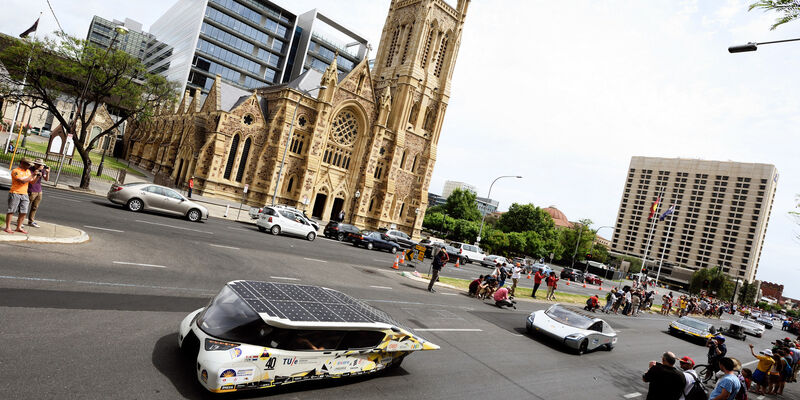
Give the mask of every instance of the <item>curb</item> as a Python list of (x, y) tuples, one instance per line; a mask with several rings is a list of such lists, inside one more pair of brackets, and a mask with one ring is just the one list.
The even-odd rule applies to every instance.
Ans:
[[(429, 281), (430, 280), (414, 276), (413, 274), (406, 271), (400, 272), (400, 276), (419, 282), (424, 283), (428, 283)], [(451, 285), (438, 282), (433, 283), (435, 286), (444, 287), (455, 290), (463, 290), (461, 289)]]
[(44, 244), (78, 244), (86, 242), (90, 240), (89, 236), (85, 231), (75, 228), (70, 228), (80, 232), (80, 234), (72, 237), (62, 238), (53, 238), (41, 236), (29, 235), (20, 235), (16, 236), (6, 235), (0, 237), (0, 242), (24, 242)]

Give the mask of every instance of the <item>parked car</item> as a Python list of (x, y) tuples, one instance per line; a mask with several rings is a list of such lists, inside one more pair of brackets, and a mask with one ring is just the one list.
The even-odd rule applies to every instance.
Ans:
[(572, 268), (564, 267), (560, 274), (560, 278), (565, 279), (576, 282), (584, 282), (584, 275), (582, 271)]
[(532, 334), (540, 333), (549, 338), (553, 339), (580, 354), (600, 348), (610, 351), (614, 348), (617, 342), (617, 335), (608, 323), (598, 318), (591, 318), (558, 304), (554, 304), (546, 310), (535, 311), (527, 317), (526, 330)]
[(476, 262), (480, 262), (484, 260), (486, 254), (476, 245), (472, 245), (464, 243), (456, 242), (452, 242), (451, 246), (459, 250), (460, 253), (466, 261), (468, 263)]
[(305, 212), (292, 207), (285, 205), (265, 206), (261, 207), (250, 207), (249, 214), (252, 219), (259, 219), (265, 207), (281, 208), (289, 210), (295, 213), (300, 215), (310, 224), (314, 227), (315, 231), (319, 232), (319, 224), (308, 216)]
[(670, 324), (668, 330), (671, 335), (679, 335), (688, 337), (697, 341), (704, 341), (716, 334), (716, 330), (711, 324), (689, 317), (682, 317)]
[(107, 195), (107, 199), (113, 203), (124, 205), (129, 211), (138, 212), (144, 210), (161, 212), (176, 215), (182, 215), (192, 222), (198, 222), (204, 219), (208, 219), (209, 214), (207, 208), (186, 198), (173, 189), (158, 185), (138, 182), (121, 185), (117, 184), (112, 185)]
[(773, 322), (771, 318), (763, 316), (759, 316), (755, 321), (757, 323), (762, 325), (767, 329), (772, 329), (773, 327)]
[(530, 272), (534, 273), (538, 270), (542, 270), (543, 274), (548, 275), (552, 272), (552, 268), (549, 266), (545, 264), (541, 263), (534, 263), (530, 268)]
[(765, 331), (765, 326), (752, 321), (745, 318), (743, 318), (738, 322), (743, 328), (745, 333), (761, 338)]
[(407, 249), (414, 248), (418, 243), (410, 238), (407, 234), (401, 231), (390, 229), (382, 228), (378, 230), (378, 231), (387, 235), (391, 237), (404, 248)]
[(594, 274), (588, 273), (584, 275), (584, 281), (587, 283), (598, 285), (602, 285), (602, 279), (598, 276)]
[(316, 229), (302, 215), (287, 209), (276, 207), (265, 207), (261, 216), (256, 223), (258, 229), (262, 232), (270, 231), (274, 235), (278, 235), (282, 233), (304, 237), (311, 242), (316, 238)]
[(0, 166), (0, 186), (8, 188), (12, 187), (11, 186), (12, 180), (10, 172), (8, 168)]
[(461, 266), (466, 264), (467, 260), (465, 256), (461, 253), (459, 249), (449, 245), (445, 245), (444, 248), (449, 257), (449, 262), (455, 264), (457, 260)]
[(439, 247), (446, 245), (444, 241), (434, 238), (427, 238), (422, 240), (418, 243), (426, 248), (425, 253), (425, 258), (432, 258), (434, 250)]
[(403, 247), (391, 237), (382, 232), (362, 231), (358, 235), (354, 235), (351, 240), (354, 246), (363, 247), (369, 250), (387, 250), (393, 254), (394, 254)]
[(497, 264), (508, 263), (508, 261), (505, 257), (497, 255), (491, 255), (484, 257), (484, 259), (480, 261), (480, 264), (485, 267), (494, 268)]
[(352, 241), (352, 236), (360, 234), (360, 229), (352, 225), (334, 221), (330, 221), (326, 226), (323, 232), (324, 236), (330, 238), (335, 239), (339, 241)]
[(268, 388), (297, 382), (369, 374), (398, 367), (406, 356), (416, 350), (436, 350), (440, 347), (429, 342), (401, 325), (385, 313), (362, 301), (337, 291), (323, 287), (283, 283), (239, 280), (228, 282), (207, 307), (190, 312), (178, 325), (178, 346), (188, 360), (199, 384), (210, 392), (221, 393), (243, 390)]

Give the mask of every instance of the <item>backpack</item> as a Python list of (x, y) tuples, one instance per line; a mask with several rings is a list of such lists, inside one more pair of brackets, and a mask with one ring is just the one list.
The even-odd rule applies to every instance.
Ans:
[(744, 378), (741, 374), (738, 376), (740, 383), (740, 388), (738, 392), (737, 392), (735, 396), (735, 400), (748, 400), (747, 390), (746, 383)]
[(685, 395), (685, 400), (706, 400), (709, 398), (709, 394), (708, 394), (704, 384), (700, 380), (697, 375), (695, 371), (691, 370), (686, 372), (693, 376), (695, 380), (690, 389)]

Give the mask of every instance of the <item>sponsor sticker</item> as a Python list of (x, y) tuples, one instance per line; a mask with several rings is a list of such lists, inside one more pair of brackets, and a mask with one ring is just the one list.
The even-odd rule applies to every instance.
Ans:
[(297, 359), (296, 357), (293, 357), (289, 358), (283, 358), (283, 365), (287, 365), (292, 366), (297, 364)]
[(242, 349), (238, 347), (228, 350), (232, 360), (233, 359), (240, 357), (242, 354)]
[(274, 357), (270, 357), (266, 362), (265, 365), (265, 369), (268, 370), (274, 370), (276, 364), (276, 360), (278, 360)]
[(252, 376), (254, 373), (254, 369), (250, 368), (251, 369), (242, 369), (236, 370), (235, 376)]
[(232, 369), (225, 369), (220, 375), (221, 378), (228, 378), (235, 377), (236, 375), (236, 371)]
[(230, 390), (234, 389), (234, 385), (224, 385), (220, 387), (220, 390)]

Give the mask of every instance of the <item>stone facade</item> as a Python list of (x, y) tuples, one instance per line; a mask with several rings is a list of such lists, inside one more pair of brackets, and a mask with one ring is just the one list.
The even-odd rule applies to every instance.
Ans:
[[(191, 176), (195, 176), (195, 192), (258, 206), (274, 202), (294, 206), (321, 220), (336, 218), (341, 210), (345, 212), (345, 221), (369, 229), (394, 226), (418, 238), (428, 201), (427, 196), (443, 119), (449, 99), (450, 84), (469, 0), (458, 0), (456, 9), (441, 0), (392, 0), (377, 53), (374, 71), (370, 70), (366, 59), (344, 76), (337, 74), (336, 59), (322, 75), (311, 69), (290, 83), (240, 93), (218, 78), (205, 99), (198, 93), (186, 93), (177, 108), (165, 107), (151, 120), (131, 127), (126, 134), (126, 154), (134, 162), (153, 171), (168, 172), (173, 185), (182, 186)], [(322, 86), (315, 97), (304, 93), (314, 92), (315, 86)], [(283, 172), (279, 174), (284, 156)]]

